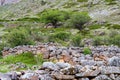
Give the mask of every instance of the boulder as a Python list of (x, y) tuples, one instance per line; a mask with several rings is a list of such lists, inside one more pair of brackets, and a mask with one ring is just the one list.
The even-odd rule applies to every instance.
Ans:
[(99, 68), (102, 75), (103, 73), (103, 75), (110, 74), (120, 74), (120, 67), (116, 67), (112, 66), (114, 67), (108, 67), (110, 66), (106, 67), (108, 66), (103, 66)]
[(111, 79), (106, 75), (101, 75), (99, 76), (98, 76), (94, 79), (92, 80), (113, 80)]
[(42, 66), (42, 69), (46, 69), (55, 70), (59, 70), (59, 67), (52, 62), (44, 62)]
[(10, 76), (11, 75), (5, 74), (0, 73), (0, 80), (12, 80)]
[(120, 58), (115, 56), (111, 58), (110, 58), (108, 62), (109, 65), (111, 66), (115, 66), (120, 67)]
[(38, 80), (55, 80), (48, 74), (44, 74), (46, 75), (42, 75), (38, 76), (41, 78)]
[(57, 62), (56, 64), (60, 69), (67, 68), (71, 67), (72, 66), (68, 63), (61, 62)]

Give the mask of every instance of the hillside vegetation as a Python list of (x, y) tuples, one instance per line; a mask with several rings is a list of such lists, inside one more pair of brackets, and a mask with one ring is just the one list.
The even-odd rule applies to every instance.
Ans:
[[(11, 70), (9, 69), (11, 64), (18, 65), (22, 65), (25, 67), (23, 68), (16, 68), (17, 71), (30, 69), (34, 70), (33, 66), (39, 67), (37, 66), (40, 65), (45, 61), (42, 54), (36, 55), (30, 52), (26, 52), (22, 54), (14, 55), (9, 55), (5, 57), (2, 53), (3, 50), (9, 50), (17, 46), (26, 46), (30, 45), (32, 46), (37, 45), (41, 43), (53, 43), (58, 44), (65, 47), (83, 47), (83, 52), (82, 50), (83, 55), (90, 55), (93, 59), (93, 54), (90, 48), (92, 46), (102, 46), (100, 45), (109, 46), (116, 46), (120, 47), (120, 1), (118, 0), (21, 0), (20, 2), (13, 4), (8, 4), (0, 6), (0, 59), (0, 72), (7, 72)], [(51, 61), (55, 62), (54, 57)], [(43, 48), (43, 52), (45, 51)], [(13, 50), (13, 54), (15, 53)]]

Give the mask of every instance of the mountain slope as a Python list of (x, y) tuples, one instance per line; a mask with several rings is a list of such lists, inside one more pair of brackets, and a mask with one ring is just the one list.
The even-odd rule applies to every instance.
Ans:
[(9, 4), (17, 3), (22, 0), (0, 0), (0, 5), (4, 5)]
[(95, 20), (102, 21), (107, 21), (112, 23), (119, 24), (120, 22), (120, 1), (118, 0), (114, 0), (110, 2), (110, 0), (90, 0), (86, 1), (86, 0), (85, 1), (81, 0), (43, 0), (45, 1), (41, 0), (23, 0), (19, 2), (20, 3), (5, 5), (0, 7), (0, 18), (3, 19), (13, 19), (20, 18), (28, 16), (29, 17), (36, 17), (36, 14), (43, 11), (43, 10), (51, 8), (56, 9), (64, 10), (79, 11), (87, 11), (91, 17), (92, 18)]

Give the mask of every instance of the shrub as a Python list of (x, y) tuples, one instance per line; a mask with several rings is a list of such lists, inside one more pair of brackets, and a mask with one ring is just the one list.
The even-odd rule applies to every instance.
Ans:
[(84, 29), (85, 25), (84, 27), (84, 24), (90, 21), (90, 18), (87, 13), (83, 12), (81, 13), (75, 13), (72, 15), (71, 16), (69, 20), (67, 20), (66, 24), (68, 24), (68, 27), (74, 27), (80, 30)]
[(104, 36), (102, 37), (95, 37), (94, 40), (93, 44), (96, 46), (101, 45), (119, 45), (120, 44), (119, 41), (119, 37), (114, 36), (116, 37)]
[(55, 41), (57, 39), (64, 41), (68, 40), (70, 37), (70, 33), (66, 32), (59, 32), (55, 33), (51, 35), (50, 34), (49, 41)]
[(120, 47), (120, 35), (115, 35), (115, 36), (110, 38), (109, 41), (110, 44), (112, 45), (116, 45)]
[(81, 46), (82, 35), (81, 37), (81, 35), (77, 35), (72, 38), (72, 42), (71, 42), (73, 46), (77, 46), (77, 47)]
[(19, 29), (15, 29), (10, 32), (3, 37), (3, 38), (6, 42), (6, 43), (10, 44), (11, 47), (14, 47), (20, 45), (29, 45), (34, 44), (34, 43), (30, 36), (29, 31), (25, 30), (27, 29), (21, 28)]
[(67, 19), (68, 17), (69, 19), (69, 14), (68, 13), (64, 11), (54, 10), (45, 10), (47, 11), (43, 11), (41, 14), (37, 14), (40, 15), (40, 20), (45, 23), (48, 24), (46, 23), (51, 23), (55, 26), (58, 22), (61, 22)]
[(88, 48), (84, 48), (83, 52), (85, 55), (90, 54), (92, 53), (90, 49), (87, 47)]
[(98, 36), (96, 37), (94, 37), (93, 40), (93, 44), (94, 46), (103, 45), (104, 43), (103, 38)]
[(111, 26), (113, 27), (111, 28), (116, 29), (120, 29), (120, 25), (116, 24), (115, 24)]

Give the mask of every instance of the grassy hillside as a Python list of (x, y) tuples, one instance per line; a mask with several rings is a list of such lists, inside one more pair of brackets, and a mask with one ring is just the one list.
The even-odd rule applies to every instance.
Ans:
[(117, 23), (118, 24), (120, 20), (119, 19), (120, 8), (118, 7), (120, 7), (119, 0), (97, 0), (93, 1), (89, 0), (75, 0), (77, 1), (73, 0), (23, 0), (18, 3), (16, 4), (9, 4), (4, 6), (0, 6), (0, 18), (3, 19), (14, 19), (24, 17), (36, 17), (36, 14), (43, 11), (43, 10), (51, 8), (54, 9), (66, 10), (75, 11), (85, 11), (89, 12), (89, 14), (94, 20), (107, 21), (114, 23)]
[[(0, 55), (2, 55), (1, 52), (4, 48), (14, 47), (22, 45), (33, 45), (39, 43), (39, 42), (44, 43), (52, 42), (61, 44), (63, 46), (72, 46), (79, 47), (92, 46), (107, 45), (107, 46), (111, 45), (120, 46), (120, 4), (119, 0), (22, 0), (18, 3), (14, 4), (8, 4), (1, 6), (0, 7)], [(14, 65), (21, 64), (28, 66), (22, 69), (26, 69), (31, 68), (31, 66), (35, 65), (42, 64), (43, 60), (41, 55), (37, 57), (31, 57), (34, 56), (30, 53), (26, 53), (24, 56), (24, 54), (13, 56), (9, 56), (5, 58), (1, 58), (0, 61), (2, 65), (0, 67), (0, 72), (5, 72), (10, 71), (9, 68), (12, 63)], [(89, 49), (85, 49), (86, 54), (87, 54), (91, 53)], [(35, 60), (38, 59), (39, 63)], [(31, 63), (31, 61), (35, 63), (35, 64)], [(18, 63), (21, 62), (23, 63)]]

